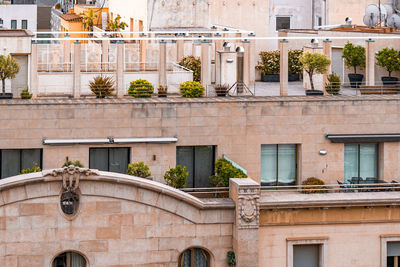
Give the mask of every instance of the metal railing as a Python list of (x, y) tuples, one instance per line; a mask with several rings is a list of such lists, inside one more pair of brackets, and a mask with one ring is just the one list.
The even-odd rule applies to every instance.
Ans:
[(379, 192), (396, 191), (400, 191), (400, 184), (396, 182), (397, 183), (388, 183), (356, 184), (338, 184), (316, 185), (304, 185), (282, 186), (261, 186), (261, 192), (280, 192), (278, 193), (287, 192), (314, 193), (335, 193), (358, 192)]

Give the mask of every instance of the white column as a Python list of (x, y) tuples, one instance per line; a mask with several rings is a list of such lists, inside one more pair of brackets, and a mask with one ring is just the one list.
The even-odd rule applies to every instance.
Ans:
[[(327, 39), (323, 41), (323, 53), (328, 59), (332, 61), (332, 51), (331, 47), (332, 43), (333, 42), (328, 39)], [(328, 82), (328, 78), (329, 76), (332, 72), (332, 63), (328, 66), (328, 70), (327, 73), (323, 74), (323, 91), (325, 96), (327, 93), (325, 87), (325, 86)]]
[(161, 40), (159, 44), (160, 46), (160, 50), (158, 66), (158, 72), (159, 82), (159, 86), (167, 87), (167, 71), (166, 52), (166, 42), (163, 40)]
[(73, 75), (73, 97), (75, 98), (79, 98), (80, 96), (81, 82), (81, 75), (80, 70), (81, 66), (81, 44), (79, 41), (75, 41), (77, 42), (74, 42), (74, 56)]
[(203, 40), (201, 44), (201, 83), (207, 90), (207, 87), (211, 84), (210, 69), (210, 42), (207, 40)]
[(280, 96), (287, 96), (288, 94), (288, 41), (284, 40), (281, 40), (279, 44), (280, 56)]
[(367, 39), (369, 40), (366, 40), (366, 85), (369, 86), (374, 86), (375, 84), (375, 41), (371, 39)]
[(30, 62), (31, 64), (30, 71), (31, 71), (30, 76), (30, 90), (32, 94), (32, 98), (36, 98), (38, 95), (38, 60), (37, 43), (35, 42), (33, 43), (32, 44), (31, 58)]
[(117, 97), (123, 97), (125, 93), (124, 82), (124, 55), (124, 42), (122, 41), (118, 41), (117, 43), (116, 72), (116, 81)]

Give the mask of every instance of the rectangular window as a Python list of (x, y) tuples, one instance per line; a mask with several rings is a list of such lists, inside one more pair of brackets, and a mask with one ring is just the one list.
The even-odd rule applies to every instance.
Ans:
[(290, 29), (291, 27), (291, 17), (287, 16), (276, 16), (276, 31), (278, 31), (284, 29)]
[[(364, 181), (374, 182), (374, 181), (378, 180), (378, 144), (345, 144), (344, 151), (344, 181), (348, 183), (356, 183)], [(362, 180), (358, 179), (361, 178)]]
[(22, 20), (21, 25), (22, 29), (28, 29), (28, 21), (26, 20)]
[(177, 147), (176, 159), (177, 165), (185, 166), (187, 171), (189, 172), (187, 188), (199, 188), (208, 187), (210, 183), (209, 178), (211, 176), (214, 174), (215, 156), (215, 146), (184, 146), (180, 147)]
[(277, 185), (296, 185), (297, 161), (297, 145), (291, 144), (286, 145), (261, 145), (261, 183), (264, 185), (268, 185), (272, 186)]
[(130, 159), (130, 148), (90, 148), (89, 153), (89, 168), (93, 169), (97, 169), (103, 171), (115, 172), (120, 173), (126, 173)]
[(11, 20), (11, 29), (17, 29), (17, 20)]
[(320, 245), (294, 245), (293, 248), (293, 267), (319, 267), (319, 257)]
[(42, 149), (6, 149), (1, 151), (1, 178), (11, 177), (12, 176), (19, 175), (22, 170), (25, 169), (34, 167), (36, 165), (42, 168)]
[(316, 20), (315, 21), (316, 25), (314, 26), (322, 26), (322, 17), (320, 16), (316, 16)]

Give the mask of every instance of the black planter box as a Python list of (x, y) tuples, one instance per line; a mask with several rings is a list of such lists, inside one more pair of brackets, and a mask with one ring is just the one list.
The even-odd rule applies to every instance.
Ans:
[(13, 98), (13, 94), (11, 93), (0, 93), (0, 99), (12, 99)]
[(324, 92), (320, 90), (306, 90), (306, 95), (309, 96), (319, 96), (324, 95)]
[(364, 76), (365, 75), (359, 74), (348, 74), (348, 77), (350, 81), (351, 88), (360, 88), (360, 86), (362, 83)]
[(398, 83), (398, 78), (396, 77), (381, 77), (381, 78), (383, 85), (397, 85)]
[[(280, 82), (280, 75), (278, 74), (262, 74), (262, 76), (261, 77), (263, 82)], [(288, 77), (288, 81), (291, 82), (295, 81), (299, 81), (300, 77), (300, 75), (298, 74), (289, 74)]]

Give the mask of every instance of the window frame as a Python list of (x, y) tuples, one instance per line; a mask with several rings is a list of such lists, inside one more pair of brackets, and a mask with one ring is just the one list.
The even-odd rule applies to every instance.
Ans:
[(275, 15), (275, 32), (279, 32), (281, 30), (288, 30), (283, 28), (279, 29), (276, 27), (278, 27), (278, 23), (277, 22), (278, 18), (289, 18), (289, 30), (292, 29), (292, 16), (290, 15)]
[[(85, 263), (85, 267), (89, 267), (89, 262), (87, 257), (80, 252), (72, 250), (67, 250), (69, 251), (64, 251), (60, 253), (59, 252), (56, 256), (55, 255), (51, 261), (51, 267), (54, 267), (54, 262), (57, 258), (63, 254), (66, 254), (67, 260), (67, 266), (65, 267), (70, 267), (71, 263), (70, 258), (72, 253), (78, 254), (79, 255), (84, 259)], [(69, 257), (69, 261), (68, 259)]]
[(286, 239), (287, 243), (287, 267), (293, 267), (294, 265), (294, 246), (297, 245), (319, 245), (319, 266), (322, 267), (327, 267), (328, 265), (328, 242), (329, 238), (327, 237), (303, 237), (301, 238), (288, 238)]
[(40, 161), (38, 164), (38, 168), (39, 166), (42, 170), (43, 168), (43, 148), (34, 148), (20, 149), (16, 149), (12, 148), (10, 149), (0, 149), (0, 180), (2, 179), (9, 178), (7, 177), (2, 177), (2, 160), (3, 162), (2, 155), (2, 151), (5, 150), (18, 150), (19, 154), (19, 172), (23, 171), (22, 170), (22, 151), (25, 150), (39, 150), (40, 154)]
[[(268, 183), (262, 182), (262, 178), (261, 175), (260, 176), (260, 182), (262, 186), (279, 186), (279, 146), (284, 145), (294, 145), (295, 147), (295, 178), (294, 185), (297, 185), (298, 181), (298, 164), (299, 154), (298, 156), (299, 150), (299, 145), (297, 144), (262, 144), (261, 146), (260, 157), (262, 157), (262, 146), (276, 146), (276, 178), (275, 185), (268, 185)], [(260, 169), (260, 174), (261, 174), (261, 169), (262, 162), (261, 160)]]
[(207, 257), (208, 259), (207, 263), (207, 267), (211, 267), (213, 266), (212, 261), (212, 255), (208, 250), (201, 247), (191, 247), (184, 250), (179, 254), (178, 261), (178, 267), (182, 267), (183, 265), (183, 261), (185, 252), (188, 250), (192, 251), (191, 252), (191, 266), (189, 267), (195, 266), (194, 261), (194, 260), (195, 249), (200, 249), (205, 252), (207, 253)]
[[(11, 30), (15, 30), (19, 27), (18, 26), (17, 20), (11, 20), (10, 27)], [(13, 28), (13, 22), (15, 22), (15, 28)]]
[[(28, 28), (28, 20), (24, 19), (25, 20), (21, 20), (21, 29), (29, 29)], [(27, 27), (24, 28), (24, 22), (27, 24), (25, 26)]]
[(381, 240), (381, 267), (387, 267), (387, 243), (392, 242), (400, 242), (400, 235), (382, 235), (380, 236)]
[[(346, 145), (357, 145), (358, 161), (357, 164), (358, 164), (358, 168), (357, 172), (358, 172), (357, 177), (361, 177), (360, 174), (361, 166), (360, 157), (360, 149), (361, 145), (376, 145), (376, 161), (377, 167), (375, 176), (378, 181), (380, 178), (380, 164), (381, 166), (380, 157), (380, 153), (381, 155), (380, 147), (381, 149), (380, 143), (345, 143), (344, 146), (344, 153)], [(343, 166), (346, 164), (344, 157), (344, 162)], [(346, 176), (344, 175), (343, 175), (344, 177)], [(365, 176), (364, 179), (366, 178)]]
[(195, 153), (196, 155), (195, 147), (212, 147), (213, 152), (212, 153), (212, 174), (210, 175), (215, 175), (215, 166), (216, 156), (217, 146), (215, 145), (198, 145), (188, 146), (184, 145), (186, 146), (176, 146), (176, 165), (179, 165), (177, 161), (179, 159), (177, 158), (178, 154), (177, 152), (178, 148), (193, 148), (192, 151), (192, 157), (193, 163), (192, 161), (193, 167), (193, 188), (196, 188), (196, 182), (195, 184), (196, 179), (195, 178), (196, 160)]
[(119, 148), (124, 149), (122, 148), (128, 149), (128, 160), (127, 158), (128, 165), (129, 165), (131, 157), (131, 147), (89, 147), (89, 169), (93, 168), (92, 167), (90, 163), (91, 161), (91, 155), (90, 151), (93, 149), (107, 149), (107, 170), (105, 171), (109, 172), (110, 170), (110, 149), (117, 149)]

